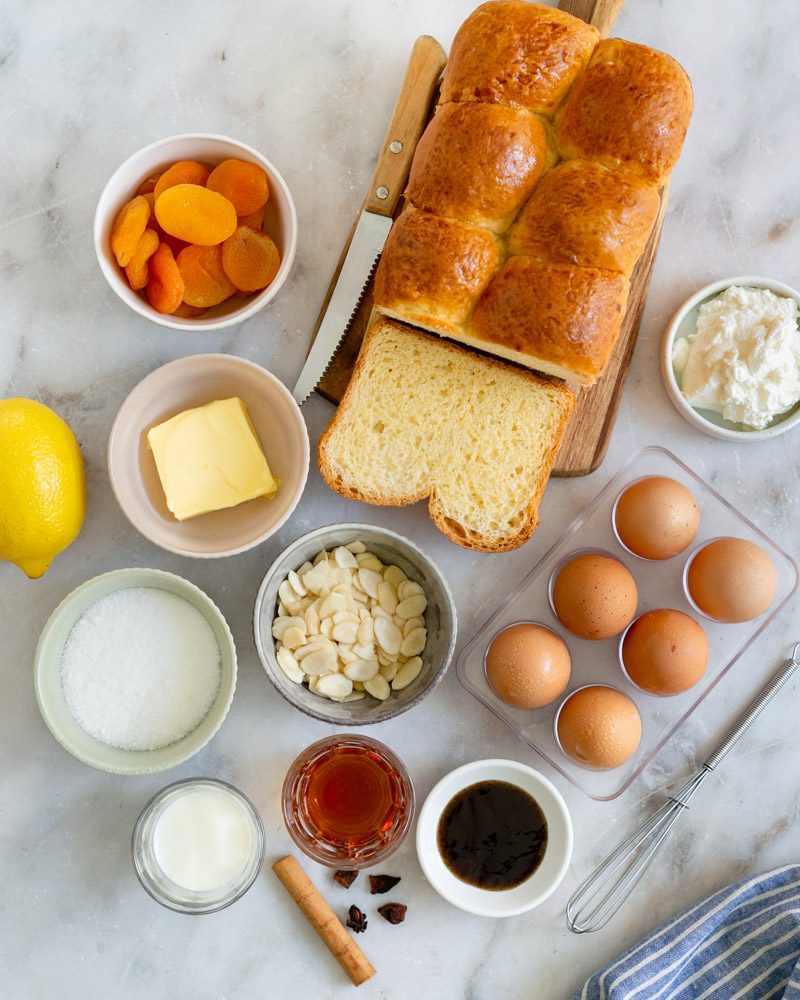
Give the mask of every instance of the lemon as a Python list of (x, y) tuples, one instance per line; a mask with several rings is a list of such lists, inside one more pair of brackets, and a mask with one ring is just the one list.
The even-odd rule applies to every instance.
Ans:
[(49, 407), (28, 398), (0, 399), (0, 559), (14, 563), (31, 579), (42, 577), (56, 555), (64, 549), (77, 537), (84, 520), (86, 491), (84, 468), (77, 440), (68, 425)]

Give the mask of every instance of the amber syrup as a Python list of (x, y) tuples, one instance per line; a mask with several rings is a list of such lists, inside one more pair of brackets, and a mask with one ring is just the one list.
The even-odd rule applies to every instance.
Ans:
[(318, 837), (322, 840), (339, 845), (349, 850), (357, 850), (379, 840), (396, 825), (404, 801), (399, 775), (378, 752), (364, 747), (343, 745), (333, 747), (310, 764), (306, 771), (302, 789), (304, 810)]

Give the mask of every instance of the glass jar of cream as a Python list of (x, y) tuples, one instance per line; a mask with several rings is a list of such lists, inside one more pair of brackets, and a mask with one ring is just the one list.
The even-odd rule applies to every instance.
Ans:
[(226, 907), (242, 896), (254, 882), (262, 865), (265, 848), (264, 830), (258, 812), (246, 796), (232, 785), (220, 780), (201, 778), (181, 781), (165, 787), (145, 807), (135, 826), (132, 841), (132, 854), (134, 869), (144, 889), (165, 907), (184, 913), (209, 913)]

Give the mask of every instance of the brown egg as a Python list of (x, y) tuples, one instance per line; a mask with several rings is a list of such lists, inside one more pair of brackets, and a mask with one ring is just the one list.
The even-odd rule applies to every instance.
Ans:
[(642, 730), (641, 718), (633, 701), (624, 693), (605, 685), (592, 685), (577, 690), (563, 703), (557, 721), (557, 736), (563, 752), (574, 761), (589, 768), (608, 769), (620, 766), (634, 754), (640, 742)]
[(712, 618), (722, 622), (732, 623), (749, 621), (761, 615), (774, 600), (777, 588), (777, 572), (771, 557), (755, 543), (741, 538), (727, 537), (714, 540), (702, 547), (693, 557), (687, 573), (687, 585), (690, 596), (699, 609)]
[(674, 695), (689, 689), (697, 683), (703, 675), (707, 666), (709, 653), (708, 642), (701, 626), (691, 616), (676, 610), (660, 609), (647, 612), (635, 620), (626, 633), (621, 645), (621, 657), (626, 672), (633, 683), (648, 692), (659, 695)]
[(608, 638), (619, 633), (628, 625), (635, 615), (638, 597), (635, 581), (625, 566), (618, 560), (600, 553), (587, 553), (575, 557), (563, 566), (553, 584), (552, 600), (555, 613), (565, 627), (579, 637), (596, 640)]
[(562, 639), (550, 629), (536, 623), (518, 623), (505, 628), (492, 641), (487, 651), (485, 665), (487, 681), (497, 696), (510, 705), (526, 709), (540, 708), (555, 700), (566, 688), (570, 678), (571, 662), (569, 651)]
[(653, 560), (668, 559), (685, 550), (692, 542), (697, 534), (700, 518), (697, 503), (689, 490), (673, 479), (662, 476), (650, 476), (634, 482), (623, 491), (617, 503), (614, 516), (617, 533), (624, 546), (638, 556)]

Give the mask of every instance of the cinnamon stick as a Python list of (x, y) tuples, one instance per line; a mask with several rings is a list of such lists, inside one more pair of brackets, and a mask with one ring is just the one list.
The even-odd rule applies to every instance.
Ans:
[(375, 975), (376, 971), (359, 946), (347, 931), (328, 904), (309, 879), (295, 858), (289, 855), (273, 864), (272, 869), (322, 940), (347, 974), (354, 985), (358, 986)]

